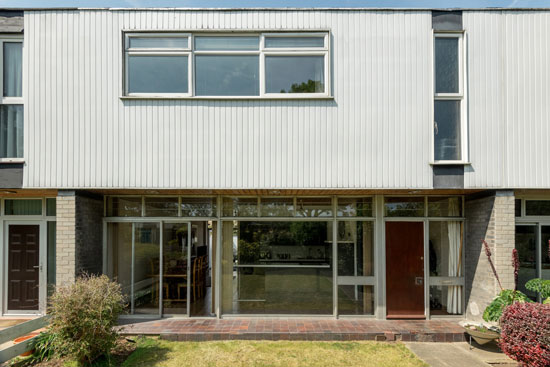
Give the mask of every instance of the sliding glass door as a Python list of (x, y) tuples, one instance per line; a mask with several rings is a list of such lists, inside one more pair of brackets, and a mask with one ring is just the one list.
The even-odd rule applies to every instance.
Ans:
[(190, 311), (190, 307), (189, 302), (191, 290), (189, 285), (190, 273), (190, 245), (192, 240), (189, 223), (179, 223), (165, 222), (163, 225), (163, 259), (162, 284), (163, 314), (189, 315)]

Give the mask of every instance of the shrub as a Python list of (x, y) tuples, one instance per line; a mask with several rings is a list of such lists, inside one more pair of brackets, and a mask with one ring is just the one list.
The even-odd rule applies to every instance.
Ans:
[(545, 305), (538, 303), (519, 303), (517, 302), (505, 308), (501, 321), (502, 331), (501, 333), (500, 346), (503, 352), (513, 359), (525, 366), (541, 367), (550, 366), (550, 305)]
[(503, 289), (499, 294), (485, 309), (483, 315), (483, 319), (488, 322), (492, 321), (497, 322), (500, 320), (504, 310), (507, 306), (511, 305), (516, 302), (532, 302), (525, 294), (521, 292), (508, 289)]
[(120, 285), (109, 280), (107, 276), (95, 276), (83, 275), (73, 284), (63, 287), (58, 287), (52, 296), (49, 311), (51, 317), (47, 332), (52, 334), (54, 349), (57, 355), (66, 355), (75, 359), (81, 365), (88, 365), (99, 356), (109, 354), (116, 343), (118, 336), (117, 331), (113, 328), (116, 324), (118, 317), (124, 308), (124, 298), (121, 291)]
[(55, 342), (56, 340), (55, 335), (49, 332), (41, 332), (34, 340), (32, 344), (33, 353), (31, 359), (32, 362), (36, 363), (48, 360), (55, 356)]
[(550, 280), (544, 280), (539, 278), (535, 278), (528, 281), (525, 286), (527, 289), (540, 294), (543, 301), (543, 303), (550, 303)]

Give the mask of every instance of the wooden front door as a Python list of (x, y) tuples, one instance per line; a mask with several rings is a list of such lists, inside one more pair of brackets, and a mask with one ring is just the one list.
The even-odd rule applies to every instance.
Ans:
[(8, 246), (9, 246), (8, 269), (8, 310), (39, 310), (39, 237), (40, 229), (39, 225), (9, 225)]
[(425, 318), (424, 293), (424, 238), (422, 222), (386, 222), (386, 300), (387, 318), (410, 318), (414, 319)]

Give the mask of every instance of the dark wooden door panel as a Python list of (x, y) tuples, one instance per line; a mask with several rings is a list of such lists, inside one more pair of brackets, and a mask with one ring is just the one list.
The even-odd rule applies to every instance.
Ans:
[(424, 238), (422, 222), (386, 222), (386, 296), (387, 318), (425, 318), (424, 293)]
[(8, 245), (9, 249), (8, 264), (8, 310), (39, 310), (39, 235), (40, 229), (39, 225), (9, 225), (9, 238)]

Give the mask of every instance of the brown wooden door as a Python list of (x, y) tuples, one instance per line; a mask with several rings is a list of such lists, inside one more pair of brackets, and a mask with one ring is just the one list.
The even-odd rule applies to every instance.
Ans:
[(40, 229), (39, 225), (9, 225), (9, 240), (8, 244), (9, 248), (8, 269), (8, 310), (38, 310), (39, 302), (39, 237)]
[(423, 222), (386, 222), (386, 296), (387, 318), (425, 318), (424, 293), (424, 245)]

